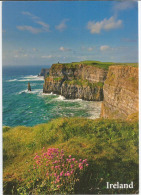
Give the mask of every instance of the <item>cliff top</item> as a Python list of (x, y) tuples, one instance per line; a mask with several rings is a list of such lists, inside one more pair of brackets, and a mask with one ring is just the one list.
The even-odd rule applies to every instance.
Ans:
[(93, 66), (99, 68), (105, 69), (108, 70), (109, 66), (113, 65), (111, 66), (117, 65), (115, 66), (119, 65), (130, 66), (137, 67), (138, 65), (138, 63), (118, 63), (108, 62), (92, 61), (81, 61), (79, 62), (64, 63), (60, 63), (54, 64), (52, 65), (56, 67), (57, 65), (58, 67), (58, 68), (62, 66), (64, 66), (68, 68), (75, 68), (80, 65), (84, 65)]

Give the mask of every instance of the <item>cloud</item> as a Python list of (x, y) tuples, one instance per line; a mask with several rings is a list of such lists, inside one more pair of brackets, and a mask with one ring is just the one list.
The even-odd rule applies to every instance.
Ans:
[(88, 51), (93, 51), (94, 50), (91, 46), (90, 48), (89, 46)]
[(37, 24), (41, 25), (44, 31), (46, 32), (50, 32), (50, 26), (42, 21), (36, 21)]
[(102, 45), (100, 48), (101, 51), (106, 51), (110, 49), (111, 48), (107, 45)]
[(81, 46), (80, 50), (81, 49), (83, 51), (89, 51), (89, 52), (93, 51), (95, 47), (91, 47)]
[(34, 34), (38, 34), (38, 33), (42, 32), (42, 30), (38, 28), (35, 28), (31, 26), (25, 26), (27, 25), (23, 26), (16, 26), (17, 29), (23, 31), (27, 31)]
[(66, 22), (70, 20), (69, 19), (65, 19), (63, 20), (62, 20), (60, 24), (55, 26), (56, 29), (61, 32), (65, 30), (67, 27)]
[(115, 12), (123, 11), (124, 10), (131, 9), (137, 6), (137, 0), (127, 0), (120, 2), (116, 2), (113, 8)]
[(29, 12), (27, 12), (23, 11), (22, 14), (25, 15), (29, 16), (33, 19), (35, 20), (39, 20), (40, 18), (34, 15)]
[(41, 56), (41, 58), (53, 58), (55, 56), (49, 55), (47, 56)]
[(63, 52), (67, 51), (71, 51), (71, 49), (67, 48), (65, 48), (62, 46), (58, 49)]
[(37, 52), (39, 50), (36, 48), (32, 48), (32, 51)]
[(14, 55), (14, 58), (18, 58), (19, 56), (18, 55)]
[(122, 41), (120, 42), (137, 42), (137, 39), (135, 39), (124, 38), (120, 40)]
[[(34, 34), (36, 34), (42, 32), (50, 32), (50, 28), (49, 24), (48, 24), (44, 22), (38, 17), (29, 12), (24, 12), (23, 10), (22, 14), (30, 17), (33, 21), (35, 23), (41, 26), (41, 28), (34, 28), (35, 27), (30, 26), (31, 27), (28, 31)], [(27, 27), (30, 27), (28, 26), (20, 26), (22, 27), (26, 27), (27, 30)], [(33, 31), (33, 27), (34, 29)], [(19, 30), (21, 30), (20, 28)]]
[(102, 31), (100, 30), (105, 30), (109, 31), (108, 30), (120, 28), (122, 25), (122, 20), (116, 20), (115, 17), (111, 16), (113, 17), (108, 18), (110, 19), (105, 18), (104, 20), (96, 22), (94, 21), (89, 21), (87, 25), (87, 29), (89, 29), (91, 34), (98, 34)]
[(43, 55), (45, 56), (41, 56), (41, 58), (46, 59), (54, 59), (62, 57), (59, 55)]

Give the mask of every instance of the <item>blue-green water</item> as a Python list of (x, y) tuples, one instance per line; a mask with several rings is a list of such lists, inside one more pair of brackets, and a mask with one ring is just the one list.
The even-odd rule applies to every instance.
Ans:
[[(63, 117), (69, 117), (76, 116), (81, 117), (98, 118), (100, 114), (101, 102), (94, 102), (84, 101), (79, 99), (73, 100), (68, 100), (61, 96), (54, 94), (43, 94), (43, 85), (44, 81), (43, 78), (37, 76), (40, 71), (42, 67), (35, 67), (4, 67), (3, 70), (3, 125), (10, 126), (24, 125), (25, 126), (32, 126), (38, 124), (47, 122), (54, 118)], [(30, 82), (32, 90), (31, 92), (28, 92), (27, 89), (28, 82)]]

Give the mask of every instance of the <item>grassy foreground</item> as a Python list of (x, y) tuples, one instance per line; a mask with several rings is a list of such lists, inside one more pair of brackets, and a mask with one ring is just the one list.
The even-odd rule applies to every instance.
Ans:
[[(95, 120), (80, 118), (58, 118), (46, 124), (42, 124), (32, 127), (28, 127), (20, 126), (12, 128), (8, 127), (3, 127), (3, 144), (4, 166), (4, 194), (48, 194), (49, 191), (51, 194), (60, 193), (91, 194), (89, 193), (96, 194), (100, 193), (107, 194), (122, 193), (133, 194), (138, 191), (138, 122), (102, 119)], [(70, 155), (76, 159), (86, 159), (89, 166), (80, 173), (78, 173), (79, 179), (74, 183), (73, 187), (68, 186), (68, 188), (63, 191), (57, 191), (57, 189), (53, 189), (49, 186), (53, 185), (50, 180), (46, 185), (42, 185), (45, 180), (43, 176), (35, 174), (33, 168), (35, 153), (42, 154), (42, 147), (49, 148), (58, 148), (58, 150), (63, 149), (64, 155), (68, 156)], [(134, 189), (106, 189), (106, 182), (114, 183), (119, 182), (125, 184), (125, 183), (130, 184), (133, 180), (134, 185)]]

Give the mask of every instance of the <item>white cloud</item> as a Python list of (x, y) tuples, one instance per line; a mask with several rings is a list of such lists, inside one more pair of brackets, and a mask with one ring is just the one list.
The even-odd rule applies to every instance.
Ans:
[(70, 51), (72, 49), (66, 48), (65, 49), (62, 45), (59, 49), (61, 51), (65, 52), (66, 51)]
[(116, 2), (113, 8), (114, 10), (114, 11), (118, 12), (124, 10), (131, 9), (137, 6), (137, 0), (125, 0), (121, 2)]
[(63, 22), (62, 20), (60, 24), (55, 26), (55, 28), (61, 32), (65, 30), (67, 27), (66, 22), (70, 20), (68, 19), (64, 19)]
[(95, 46), (93, 47), (91, 47), (81, 46), (81, 50), (84, 51), (89, 51), (90, 52), (94, 50)]
[(18, 58), (19, 56), (18, 55), (14, 55), (14, 58)]
[(89, 46), (88, 51), (93, 51), (94, 50), (91, 46), (90, 48)]
[(39, 50), (36, 48), (32, 48), (33, 51), (36, 52)]
[(38, 28), (35, 28), (31, 26), (25, 26), (27, 25), (23, 26), (17, 26), (16, 28), (19, 30), (23, 31), (27, 31), (34, 34), (38, 34), (38, 33), (42, 32), (42, 30)]
[(100, 48), (101, 51), (106, 51), (110, 49), (111, 48), (107, 45), (102, 45)]
[[(32, 30), (31, 28), (29, 29), (29, 26), (25, 26), (23, 27), (26, 27), (27, 30), (32, 33), (35, 34), (42, 32), (50, 32), (50, 28), (49, 24), (48, 24), (44, 22), (38, 17), (29, 12), (22, 12), (23, 15), (26, 15), (30, 17), (33, 21), (35, 23), (41, 26), (41, 28), (35, 28), (31, 26), (30, 27), (32, 27)], [(27, 28), (28, 27), (28, 30)]]
[(49, 32), (50, 32), (50, 26), (42, 21), (36, 21), (37, 24), (41, 25), (44, 31)]
[(102, 31), (100, 30), (108, 30), (120, 28), (122, 25), (122, 20), (116, 20), (115, 17), (111, 16), (113, 17), (108, 18), (110, 19), (105, 18), (104, 20), (96, 22), (94, 21), (89, 21), (87, 25), (87, 29), (89, 29), (91, 34), (98, 34)]
[(47, 55), (49, 56), (41, 56), (41, 58), (52, 58), (54, 56), (51, 55)]
[(34, 15), (29, 12), (27, 12), (23, 11), (22, 14), (25, 15), (29, 16), (30, 17), (34, 20), (40, 20), (40, 18), (39, 17)]

